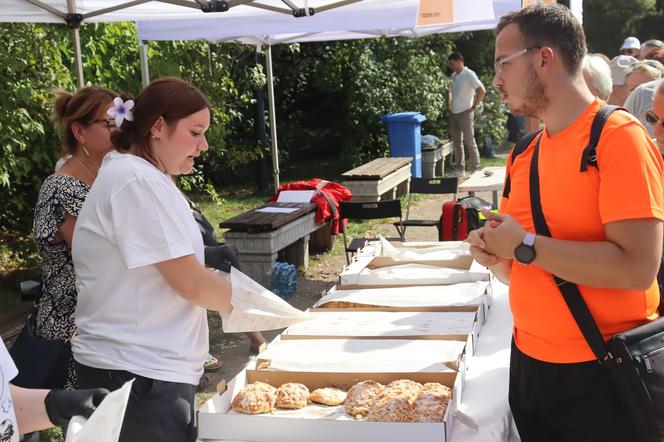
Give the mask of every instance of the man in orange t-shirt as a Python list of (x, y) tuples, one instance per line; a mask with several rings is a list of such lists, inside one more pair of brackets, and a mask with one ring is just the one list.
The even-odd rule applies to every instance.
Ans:
[[(625, 112), (614, 112), (605, 124), (597, 149), (597, 166), (580, 173), (582, 153), (588, 142), (592, 120), (603, 103), (594, 98), (584, 82), (580, 63), (587, 50), (581, 25), (566, 7), (554, 4), (537, 4), (503, 16), (497, 28), (494, 83), (512, 113), (540, 118), (545, 124), (543, 132), (508, 168), (511, 184), (510, 195), (502, 200), (500, 215), (487, 214), (488, 224), (470, 234), (471, 252), (478, 262), (489, 267), (497, 278), (510, 285), (510, 304), (514, 319), (509, 401), (522, 441), (637, 441), (638, 435), (611, 379), (594, 357), (554, 281), (552, 274), (576, 284), (605, 338), (657, 318), (659, 294), (655, 279), (662, 253), (663, 161), (641, 124)], [(535, 144), (538, 138), (541, 205), (553, 238), (535, 235), (530, 201), (529, 170)], [(527, 247), (529, 254), (515, 253), (516, 247)]]

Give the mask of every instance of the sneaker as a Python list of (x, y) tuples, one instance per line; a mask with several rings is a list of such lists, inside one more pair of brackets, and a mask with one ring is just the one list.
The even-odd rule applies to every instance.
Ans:
[(471, 175), (481, 170), (479, 169), (481, 168), (471, 168), (468, 173), (468, 175)]

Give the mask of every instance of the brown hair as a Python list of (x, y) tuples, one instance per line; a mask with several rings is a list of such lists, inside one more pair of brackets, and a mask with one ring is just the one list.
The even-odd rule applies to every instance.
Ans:
[(569, 73), (573, 74), (579, 71), (583, 58), (586, 53), (586, 40), (581, 24), (567, 7), (559, 4), (553, 4), (537, 3), (516, 11), (511, 12), (501, 17), (495, 31), (497, 36), (507, 25), (515, 24), (519, 29), (526, 47), (546, 46), (556, 48), (559, 52), (563, 63)]
[(101, 107), (110, 105), (112, 101), (118, 94), (106, 88), (98, 86), (89, 86), (81, 89), (73, 94), (60, 88), (52, 91), (55, 97), (53, 102), (54, 106), (53, 114), (51, 118), (57, 130), (60, 134), (62, 142), (62, 148), (65, 154), (75, 154), (78, 148), (78, 143), (73, 134), (71, 128), (73, 123), (77, 122), (86, 126), (92, 124), (95, 118), (99, 113)]
[(206, 108), (211, 108), (211, 104), (200, 90), (181, 79), (176, 77), (162, 77), (151, 82), (136, 98), (133, 110), (133, 121), (125, 120), (118, 131), (116, 131), (110, 136), (115, 147), (120, 151), (128, 150), (133, 144), (138, 147), (138, 155), (155, 163), (155, 158), (153, 154), (150, 139), (150, 130), (156, 121), (161, 115), (169, 128), (173, 128), (178, 121), (194, 113)]

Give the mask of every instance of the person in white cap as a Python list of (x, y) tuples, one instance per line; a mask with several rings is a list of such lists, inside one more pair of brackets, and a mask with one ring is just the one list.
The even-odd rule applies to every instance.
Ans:
[(641, 48), (641, 44), (638, 38), (631, 36), (625, 39), (619, 51), (621, 55), (626, 55), (639, 58)]
[(610, 61), (609, 66), (611, 70), (612, 84), (613, 82), (612, 91), (607, 104), (622, 106), (629, 95), (629, 91), (625, 83), (625, 76), (630, 70), (631, 66), (637, 63), (639, 59), (626, 55), (620, 55), (615, 57)]

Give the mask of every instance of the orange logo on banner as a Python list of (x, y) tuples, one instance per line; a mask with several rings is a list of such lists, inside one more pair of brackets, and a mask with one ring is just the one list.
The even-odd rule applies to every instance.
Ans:
[(542, 3), (554, 4), (557, 3), (556, 0), (522, 0), (522, 7), (525, 7), (531, 5), (531, 4)]
[(420, 0), (419, 9), (417, 19), (417, 26), (435, 25), (453, 22), (453, 0)]

